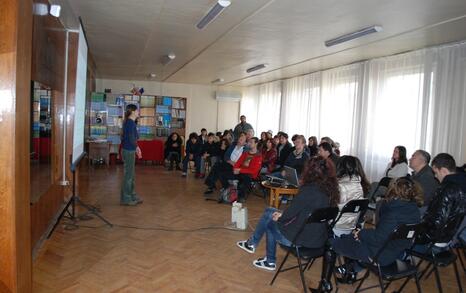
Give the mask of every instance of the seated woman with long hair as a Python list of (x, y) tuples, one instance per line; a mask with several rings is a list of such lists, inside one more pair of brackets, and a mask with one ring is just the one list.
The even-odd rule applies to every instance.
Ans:
[[(409, 172), (407, 156), (407, 152), (405, 147), (399, 145), (394, 148), (393, 152), (392, 157), (386, 168), (384, 172), (384, 177), (378, 182), (373, 182), (371, 185), (369, 198), (373, 199), (382, 195), (386, 192), (388, 186), (391, 180), (392, 179), (406, 176)], [(381, 186), (377, 187), (380, 183)]]
[(165, 143), (164, 156), (165, 160), (168, 160), (170, 164), (169, 170), (173, 170), (173, 167), (176, 166), (176, 170), (182, 170), (179, 166), (181, 159), (182, 140), (180, 136), (175, 132), (173, 132), (167, 139)]
[[(380, 218), (376, 225), (375, 229), (355, 229), (351, 235), (344, 235), (340, 238), (331, 239), (333, 250), (339, 255), (344, 256), (346, 260), (345, 264), (337, 269), (342, 278), (350, 282), (356, 280), (356, 272), (361, 269), (356, 262), (368, 263), (382, 247), (394, 229), (403, 224), (415, 224), (420, 222), (420, 213), (417, 205), (422, 205), (422, 197), (419, 186), (413, 181), (406, 177), (402, 177), (396, 179), (391, 183), (380, 208)], [(411, 247), (411, 242), (406, 240), (394, 240), (387, 245), (378, 260), (381, 266), (385, 266), (392, 263), (401, 256), (405, 249)]]
[(277, 151), (273, 139), (268, 139), (266, 142), (265, 146), (262, 150), (262, 163), (261, 174), (270, 174), (275, 168), (275, 164), (277, 157)]
[[(340, 210), (350, 201), (364, 198), (364, 196), (368, 194), (370, 186), (363, 169), (360, 161), (357, 157), (349, 156), (342, 156), (337, 163), (337, 175), (340, 192), (340, 201), (338, 205)], [(334, 232), (338, 237), (342, 234), (349, 234), (356, 226), (357, 214), (344, 214), (336, 224), (334, 228)]]
[[(254, 253), (263, 235), (266, 234), (266, 256), (253, 261), (253, 265), (259, 268), (267, 270), (276, 270), (276, 247), (277, 243), (287, 246), (292, 246), (291, 241), (296, 235), (311, 213), (317, 209), (332, 206), (337, 206), (339, 199), (339, 193), (337, 180), (334, 165), (321, 157), (315, 157), (307, 161), (302, 177), (302, 184), (297, 195), (288, 208), (283, 212), (273, 208), (267, 208), (259, 221), (254, 232), (248, 240), (241, 241), (237, 242), (237, 246), (250, 253)], [(308, 224), (304, 229), (296, 241), (296, 245), (312, 248), (321, 248), (328, 239), (326, 224)]]

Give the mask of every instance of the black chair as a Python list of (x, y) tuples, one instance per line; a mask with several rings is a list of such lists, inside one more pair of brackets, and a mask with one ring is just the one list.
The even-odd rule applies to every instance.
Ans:
[(341, 210), (335, 222), (338, 224), (338, 222), (344, 214), (358, 214), (357, 220), (354, 228), (360, 228), (362, 224), (364, 221), (364, 217), (368, 209), (369, 201), (369, 199), (358, 199), (356, 200), (352, 200), (346, 203), (344, 207)]
[[(456, 262), (458, 258), (449, 244), (456, 233), (452, 233), (451, 239), (444, 239), (440, 240), (432, 239), (427, 245), (426, 252), (420, 252), (413, 249), (408, 250), (407, 253), (412, 256), (416, 257), (420, 259), (416, 267), (419, 268), (423, 262), (427, 262), (428, 264), (421, 273), (420, 278), (421, 278), (428, 272), (426, 279), (434, 272), (437, 287), (439, 292), (443, 292), (440, 276), (438, 269), (438, 267), (446, 267), (453, 265), (458, 288), (460, 292), (463, 292), (461, 281), (458, 270), (457, 264)], [(463, 219), (463, 216), (446, 224), (442, 229), (443, 230), (453, 231), (456, 232)], [(436, 247), (440, 242), (445, 243), (444, 249), (440, 251)], [(406, 284), (404, 283), (402, 287)]]
[(456, 245), (456, 249), (457, 255), (460, 261), (460, 263), (464, 272), (466, 273), (466, 267), (464, 262), (463, 259), (464, 257), (466, 260), (466, 239), (459, 237), (466, 231), (466, 227), (463, 227), (459, 233), (458, 234), (458, 240)]
[[(367, 264), (367, 269), (365, 274), (360, 280), (355, 292), (358, 292), (376, 287), (380, 287), (382, 293), (386, 290), (393, 281), (402, 279), (406, 279), (406, 282), (413, 278), (415, 279), (418, 292), (422, 293), (419, 281), (417, 267), (408, 261), (398, 260), (391, 264), (386, 266), (381, 266), (379, 263), (379, 258), (390, 242), (396, 240), (408, 240), (413, 242), (416, 237), (423, 229), (423, 224), (408, 224), (404, 225), (401, 225), (394, 230), (383, 245), (376, 254), (369, 264)], [(379, 283), (378, 285), (365, 288), (361, 290), (361, 286), (371, 273), (377, 274)], [(395, 292), (401, 292), (401, 288)]]
[[(279, 245), (287, 251), (287, 252), (284, 258), (270, 283), (272, 285), (280, 273), (286, 271), (293, 269), (298, 268), (299, 270), (304, 292), (308, 291), (304, 277), (304, 272), (312, 260), (324, 256), (326, 245), (319, 248), (308, 248), (296, 245), (296, 241), (304, 229), (305, 225), (312, 224), (326, 224), (330, 234), (332, 230), (339, 212), (338, 207), (329, 207), (327, 208), (318, 209), (311, 213), (306, 221), (305, 221), (292, 241), (292, 246), (290, 247)], [(291, 253), (296, 257), (298, 264), (284, 269), (283, 267)]]

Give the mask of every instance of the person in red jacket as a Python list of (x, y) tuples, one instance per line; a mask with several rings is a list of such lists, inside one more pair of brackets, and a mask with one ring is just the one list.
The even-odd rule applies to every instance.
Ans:
[(249, 151), (244, 152), (237, 161), (233, 167), (233, 172), (237, 180), (239, 180), (238, 187), (238, 202), (244, 202), (247, 193), (253, 179), (257, 178), (259, 174), (262, 164), (262, 154), (258, 151), (257, 147), (259, 140), (257, 137), (251, 137), (248, 142)]
[(261, 174), (268, 174), (272, 173), (275, 168), (275, 164), (277, 157), (277, 152), (275, 144), (273, 139), (271, 138), (266, 141), (266, 142), (265, 146), (262, 151), (262, 165)]

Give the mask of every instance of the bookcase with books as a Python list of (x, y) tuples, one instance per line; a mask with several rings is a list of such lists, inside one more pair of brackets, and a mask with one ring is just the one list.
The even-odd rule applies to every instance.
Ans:
[(89, 141), (107, 141), (110, 145), (110, 154), (119, 152), (121, 141), (121, 134), (124, 116), (124, 110), (128, 104), (132, 104), (136, 105), (139, 111), (138, 125), (139, 141), (150, 141), (157, 139), (164, 141), (173, 132), (177, 132), (180, 136), (185, 137), (186, 111), (186, 98), (162, 96), (148, 95), (118, 94), (106, 93), (92, 93), (91, 100), (90, 119), (90, 134)]

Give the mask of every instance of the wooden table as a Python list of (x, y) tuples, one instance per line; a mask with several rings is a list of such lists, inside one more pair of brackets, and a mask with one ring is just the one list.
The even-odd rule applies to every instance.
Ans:
[(272, 207), (278, 208), (280, 203), (280, 197), (284, 195), (293, 196), (294, 196), (298, 193), (299, 189), (290, 187), (291, 188), (287, 188), (279, 186), (278, 187), (270, 185), (268, 181), (264, 181), (260, 184), (271, 191), (268, 193), (270, 194), (269, 199), (269, 206), (274, 206)]

